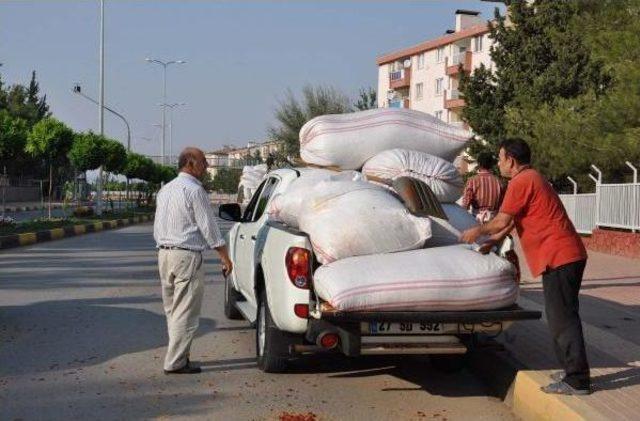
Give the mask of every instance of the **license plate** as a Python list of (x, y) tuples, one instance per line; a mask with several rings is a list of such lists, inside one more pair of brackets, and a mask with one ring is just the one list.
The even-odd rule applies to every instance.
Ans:
[(369, 333), (373, 335), (404, 334), (404, 335), (411, 334), (437, 334), (454, 331), (457, 326), (453, 324), (437, 323), (401, 323), (379, 322), (369, 322)]

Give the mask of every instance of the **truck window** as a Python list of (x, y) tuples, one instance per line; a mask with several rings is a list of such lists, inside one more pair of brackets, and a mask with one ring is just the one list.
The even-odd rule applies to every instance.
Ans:
[(266, 183), (260, 194), (257, 204), (255, 213), (253, 217), (252, 221), (257, 221), (261, 217), (265, 210), (271, 196), (275, 189), (277, 185), (279, 180), (275, 177), (271, 177), (265, 181)]
[(243, 215), (242, 222), (250, 222), (253, 220), (252, 217), (254, 213), (257, 203), (265, 184), (267, 180), (264, 180), (261, 184), (256, 190), (251, 199)]

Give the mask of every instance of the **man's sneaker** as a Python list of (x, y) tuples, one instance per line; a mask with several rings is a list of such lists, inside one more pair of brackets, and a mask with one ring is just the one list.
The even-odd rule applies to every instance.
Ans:
[(551, 374), (550, 377), (553, 382), (560, 382), (564, 380), (565, 376), (566, 376), (564, 371), (559, 371)]
[(577, 389), (568, 384), (563, 381), (559, 381), (540, 388), (542, 391), (549, 394), (574, 395), (587, 395), (591, 394), (591, 390), (589, 388), (583, 389)]

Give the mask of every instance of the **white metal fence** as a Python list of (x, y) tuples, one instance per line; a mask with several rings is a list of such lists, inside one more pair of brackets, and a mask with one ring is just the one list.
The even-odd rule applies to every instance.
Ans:
[(576, 181), (569, 177), (574, 186), (574, 194), (561, 194), (560, 197), (568, 214), (579, 233), (590, 233), (598, 226), (633, 230), (633, 232), (640, 231), (640, 186), (637, 175), (637, 170), (631, 163), (626, 163), (634, 172), (634, 179), (632, 183), (620, 183), (612, 184), (602, 183), (601, 171), (597, 167), (591, 166), (598, 173), (598, 177), (590, 176), (596, 184), (596, 193), (578, 194)]

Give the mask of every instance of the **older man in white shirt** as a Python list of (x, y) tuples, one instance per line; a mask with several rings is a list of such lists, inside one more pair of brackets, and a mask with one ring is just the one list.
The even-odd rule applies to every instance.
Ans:
[(202, 370), (190, 362), (189, 356), (190, 347), (199, 323), (199, 319), (204, 289), (203, 250), (214, 249), (219, 254), (223, 268), (223, 273), (230, 274), (232, 267), (225, 243), (215, 220), (215, 215), (208, 196), (200, 180), (206, 174), (207, 162), (203, 152), (196, 148), (185, 148), (179, 156), (179, 175), (161, 189), (157, 196), (157, 203), (154, 226), (154, 237), (159, 251), (158, 260), (164, 308), (167, 319), (169, 342), (164, 364), (165, 374), (189, 374), (198, 373)]

